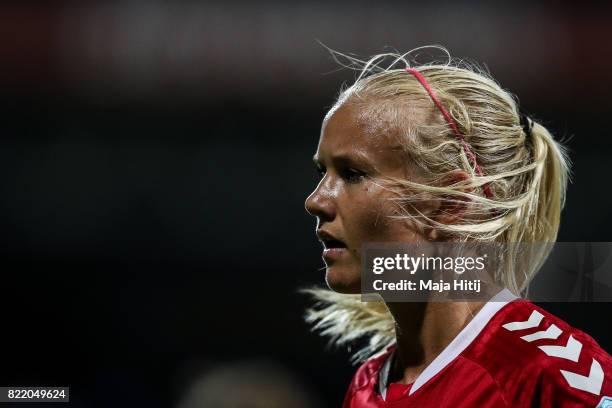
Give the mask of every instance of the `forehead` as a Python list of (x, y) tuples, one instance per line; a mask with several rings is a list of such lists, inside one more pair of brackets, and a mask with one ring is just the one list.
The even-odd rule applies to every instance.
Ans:
[(375, 118), (369, 118), (364, 114), (365, 110), (356, 103), (344, 103), (331, 109), (323, 123), (317, 154), (320, 159), (325, 159), (328, 155), (331, 159), (335, 156), (345, 156), (366, 161), (374, 168), (380, 171), (396, 169), (405, 165), (406, 158), (400, 145), (396, 140), (393, 129), (385, 128), (371, 122)]

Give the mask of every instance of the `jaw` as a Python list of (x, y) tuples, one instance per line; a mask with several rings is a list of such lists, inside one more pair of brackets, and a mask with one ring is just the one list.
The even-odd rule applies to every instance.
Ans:
[(361, 293), (361, 279), (359, 266), (356, 266), (347, 262), (335, 262), (326, 267), (326, 282), (329, 288), (336, 292), (346, 294), (357, 294)]

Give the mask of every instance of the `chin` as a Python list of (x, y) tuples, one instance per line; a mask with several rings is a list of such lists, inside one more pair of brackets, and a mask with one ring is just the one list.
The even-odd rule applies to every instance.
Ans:
[(333, 291), (344, 294), (361, 294), (361, 283), (359, 270), (355, 271), (354, 268), (344, 268), (339, 266), (331, 265), (326, 268), (326, 282), (328, 287)]

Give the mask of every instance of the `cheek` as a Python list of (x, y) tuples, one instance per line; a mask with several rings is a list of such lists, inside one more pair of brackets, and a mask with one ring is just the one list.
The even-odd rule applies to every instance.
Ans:
[(393, 230), (394, 226), (398, 222), (388, 217), (393, 214), (391, 206), (386, 198), (369, 187), (365, 187), (361, 199), (354, 201), (352, 219), (352, 235), (360, 241), (370, 241), (383, 240)]
[(351, 231), (351, 235), (356, 239), (359, 246), (365, 242), (375, 242), (394, 241), (413, 242), (418, 239), (419, 229), (415, 223), (409, 220), (399, 219), (390, 217), (398, 215), (394, 202), (389, 200), (390, 197), (375, 191), (377, 189), (365, 187), (362, 199), (354, 202), (354, 212), (351, 217), (353, 221)]

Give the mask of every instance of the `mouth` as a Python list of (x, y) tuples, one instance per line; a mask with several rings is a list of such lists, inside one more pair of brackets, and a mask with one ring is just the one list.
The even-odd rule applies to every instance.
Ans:
[(323, 259), (328, 263), (339, 259), (347, 252), (348, 248), (346, 244), (340, 239), (328, 232), (323, 230), (318, 230), (317, 235), (319, 239), (323, 245)]
[(316, 234), (323, 246), (325, 250), (332, 249), (347, 249), (347, 245), (340, 239), (331, 233), (326, 231), (322, 229), (317, 229)]
[(323, 244), (325, 250), (330, 249), (346, 249), (347, 247), (345, 243), (340, 240), (331, 238), (333, 239), (326, 239), (322, 240), (322, 244)]

